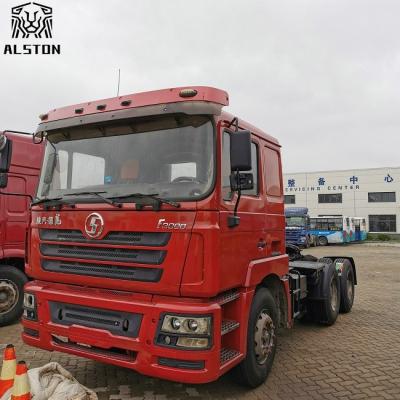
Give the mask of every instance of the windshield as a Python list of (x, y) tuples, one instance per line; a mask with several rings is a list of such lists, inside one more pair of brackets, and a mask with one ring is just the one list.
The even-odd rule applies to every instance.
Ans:
[(306, 225), (306, 217), (298, 216), (290, 216), (286, 217), (286, 226), (289, 227), (305, 227)]
[[(150, 194), (157, 194), (161, 197), (180, 200), (197, 200), (208, 193), (214, 181), (214, 134), (213, 125), (209, 117), (204, 116), (172, 115), (168, 116), (134, 119), (120, 123), (113, 123), (59, 130), (48, 134), (44, 161), (37, 195), (38, 199), (47, 198), (59, 198), (71, 193), (96, 191), (107, 197), (116, 197), (135, 193)], [(98, 201), (98, 197), (92, 197)]]

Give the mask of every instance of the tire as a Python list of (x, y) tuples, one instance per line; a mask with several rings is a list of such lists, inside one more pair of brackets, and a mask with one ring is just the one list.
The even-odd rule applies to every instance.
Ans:
[[(236, 381), (245, 386), (254, 388), (264, 383), (272, 367), (275, 355), (277, 343), (276, 335), (278, 319), (278, 311), (273, 297), (269, 290), (265, 288), (259, 288), (255, 294), (251, 307), (248, 324), (247, 345), (247, 353), (245, 359), (232, 371)], [(261, 332), (266, 329), (269, 335), (261, 335)]]
[(340, 284), (339, 277), (336, 270), (335, 265), (331, 262), (327, 268), (327, 276), (325, 280), (325, 284), (323, 290), (323, 295), (325, 299), (322, 303), (321, 312), (319, 317), (319, 323), (326, 325), (333, 325), (335, 322), (339, 313), (340, 307)]
[(318, 245), (321, 246), (327, 246), (328, 244), (328, 240), (325, 236), (322, 236), (318, 237)]
[(23, 303), (23, 289), (28, 280), (25, 274), (15, 267), (4, 265), (0, 265), (0, 327), (8, 325), (21, 317), (23, 311), (22, 307)]
[(334, 260), (335, 266), (339, 263), (343, 264), (342, 270), (340, 278), (340, 289), (341, 293), (340, 312), (343, 313), (347, 313), (351, 311), (354, 302), (355, 290), (355, 280), (354, 271), (351, 262), (347, 259), (339, 258)]
[(324, 263), (325, 265), (320, 278), (317, 284), (310, 287), (310, 294), (309, 292), (310, 299), (307, 304), (307, 309), (308, 319), (319, 324), (328, 325), (333, 325), (335, 322), (339, 313), (340, 305), (340, 284), (339, 277), (335, 265), (330, 258), (321, 258), (317, 261), (320, 263)]

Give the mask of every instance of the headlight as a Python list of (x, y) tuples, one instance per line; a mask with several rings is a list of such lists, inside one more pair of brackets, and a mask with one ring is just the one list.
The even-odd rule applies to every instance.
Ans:
[(210, 335), (211, 329), (211, 317), (203, 317), (185, 316), (169, 315), (165, 315), (162, 324), (161, 331), (163, 332), (181, 334)]
[(24, 293), (24, 300), (23, 304), (24, 308), (29, 309), (35, 309), (36, 307), (36, 296), (30, 293)]

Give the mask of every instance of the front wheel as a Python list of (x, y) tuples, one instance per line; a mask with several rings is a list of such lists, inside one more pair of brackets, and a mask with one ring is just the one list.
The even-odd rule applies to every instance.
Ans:
[(262, 384), (266, 379), (271, 369), (275, 355), (277, 343), (276, 333), (277, 329), (277, 308), (273, 297), (269, 290), (265, 288), (259, 288), (253, 299), (249, 317), (247, 340), (247, 351), (246, 358), (235, 368), (233, 372), (237, 381), (243, 385), (254, 388)]
[(8, 325), (18, 319), (22, 314), (23, 292), (23, 288), (27, 280), (26, 275), (14, 266), (0, 265), (0, 326)]

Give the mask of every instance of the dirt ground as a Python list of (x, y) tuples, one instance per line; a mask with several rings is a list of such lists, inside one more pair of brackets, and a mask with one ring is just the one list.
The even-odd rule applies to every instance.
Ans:
[(279, 338), (278, 349), (272, 371), (266, 383), (255, 390), (247, 390), (237, 385), (227, 375), (216, 382), (204, 385), (184, 385), (141, 376), (135, 372), (59, 353), (51, 353), (31, 348), (23, 344), (20, 338), (20, 324), (0, 328), (0, 344), (12, 343), (16, 344), (19, 359), (25, 359), (32, 368), (51, 361), (57, 361), (70, 371), (78, 380), (96, 391), (100, 399), (120, 400), (137, 399), (153, 399), (157, 400), (180, 399), (191, 397), (199, 399), (279, 399), (283, 400), (334, 399), (400, 399), (400, 247), (378, 246), (362, 244), (322, 247), (306, 251), (319, 257), (327, 255), (348, 255), (354, 257), (357, 265), (358, 282), (354, 307), (350, 314), (340, 315), (335, 325), (331, 327), (323, 327), (308, 323), (296, 323), (294, 329), (283, 331)]

